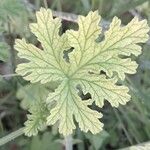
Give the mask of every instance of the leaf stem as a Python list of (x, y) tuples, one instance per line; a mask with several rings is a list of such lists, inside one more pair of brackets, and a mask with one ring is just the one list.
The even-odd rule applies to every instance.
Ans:
[(77, 139), (81, 140), (83, 142), (80, 142), (77, 146), (78, 150), (85, 150), (83, 141), (84, 139), (83, 134), (79, 128), (78, 127), (77, 134)]
[(47, 0), (42, 1), (44, 2), (44, 6), (47, 10), (48, 9), (48, 5)]
[(21, 128), (9, 134), (4, 137), (0, 138), (0, 146), (1, 146), (11, 141), (20, 136), (24, 133), (24, 128)]
[(72, 141), (72, 137), (73, 136), (69, 135), (65, 137), (65, 150), (73, 150), (73, 147), (72, 144), (73, 146)]

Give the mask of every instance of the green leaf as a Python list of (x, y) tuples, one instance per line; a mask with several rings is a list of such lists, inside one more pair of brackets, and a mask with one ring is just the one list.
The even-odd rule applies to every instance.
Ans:
[(48, 111), (49, 112), (47, 107), (44, 101), (45, 100), (41, 100), (39, 101), (35, 101), (31, 106), (29, 110), (30, 114), (27, 115), (28, 120), (25, 123), (25, 130), (24, 128), (25, 135), (30, 136), (35, 135), (33, 136), (37, 135), (38, 131), (41, 131), (45, 129), (46, 127), (46, 119), (48, 115)]
[(54, 90), (58, 85), (58, 83), (56, 82), (52, 82), (50, 83), (45, 85), (37, 84), (39, 83), (33, 84), (29, 84), (23, 87), (20, 87), (20, 88), (17, 93), (17, 98), (21, 100), (21, 107), (29, 110), (30, 114), (27, 115), (28, 120), (25, 123), (25, 129), (24, 131), (27, 136), (37, 135), (38, 131), (41, 130), (45, 129), (47, 125), (46, 126), (47, 118), (49, 113), (49, 109), (46, 104), (45, 100), (49, 92), (55, 91)]
[(22, 99), (21, 106), (25, 109), (29, 109), (30, 114), (27, 115), (28, 120), (25, 123), (25, 127), (24, 131), (26, 135), (31, 136), (31, 135), (35, 135), (37, 134), (39, 130), (43, 130), (46, 126), (46, 120), (48, 113), (49, 112), (45, 102), (46, 97), (49, 92), (49, 90), (45, 87), (43, 85), (35, 84), (30, 84), (20, 88), (17, 93), (17, 97), (20, 99)]
[(9, 48), (7, 44), (4, 42), (0, 42), (0, 60), (6, 62), (7, 61), (9, 57), (9, 53), (8, 48)]
[[(96, 106), (102, 107), (104, 103), (104, 100), (108, 100), (112, 106), (118, 107), (121, 104), (126, 104), (130, 99), (129, 91), (127, 87), (123, 85), (120, 85), (119, 81), (125, 79), (125, 73), (134, 74), (138, 65), (128, 57), (132, 55), (138, 56), (141, 52), (141, 48), (137, 43), (145, 43), (148, 39), (149, 28), (147, 24), (146, 20), (140, 21), (135, 17), (128, 25), (121, 27), (121, 21), (116, 16), (112, 21), (109, 30), (105, 32), (104, 40), (100, 42), (96, 40), (101, 32), (101, 27), (99, 26), (100, 18), (97, 11), (93, 12), (91, 11), (86, 17), (82, 16), (79, 16), (78, 21), (79, 28), (77, 31), (71, 30), (67, 30), (67, 32), (63, 34), (58, 33), (61, 26), (61, 20), (57, 18), (53, 19), (51, 10), (42, 8), (36, 14), (38, 22), (30, 25), (31, 30), (37, 37), (37, 39), (42, 43), (43, 50), (40, 49), (31, 44), (27, 44), (25, 40), (16, 40), (16, 44), (15, 47), (18, 52), (18, 57), (27, 59), (29, 61), (18, 65), (16, 72), (22, 76), (23, 78), (32, 82), (40, 82), (43, 84), (52, 81), (58, 81), (61, 83), (54, 92), (49, 94), (47, 99), (46, 104), (50, 112), (47, 118), (47, 125), (52, 125), (58, 122), (59, 128), (59, 132), (66, 136), (67, 135), (72, 134), (74, 128), (76, 128), (74, 120), (79, 124), (80, 129), (86, 132), (91, 131), (94, 135), (102, 130), (103, 125), (99, 120), (102, 116), (102, 114), (88, 106), (95, 102)], [(83, 101), (79, 95), (78, 89), (79, 85), (85, 94), (89, 92), (91, 95), (91, 99)], [(69, 63), (63, 57), (63, 51), (73, 48), (73, 51), (69, 53)], [(106, 74), (100, 74), (103, 70)], [(41, 115), (37, 114), (34, 116), (37, 117)]]
[(20, 101), (21, 99), (21, 106), (23, 109), (27, 109), (31, 108), (31, 107), (35, 102), (36, 101), (45, 100), (47, 95), (50, 91), (44, 86), (36, 83), (37, 84), (29, 84), (25, 86), (19, 88), (19, 90), (17, 92), (17, 97)]
[(31, 140), (30, 150), (42, 150), (40, 149), (45, 150), (47, 150), (51, 148), (54, 150), (60, 150), (61, 148), (60, 144), (56, 143), (53, 139), (53, 137), (51, 133), (50, 132), (46, 132), (41, 136), (43, 137), (37, 136), (33, 137), (32, 142)]

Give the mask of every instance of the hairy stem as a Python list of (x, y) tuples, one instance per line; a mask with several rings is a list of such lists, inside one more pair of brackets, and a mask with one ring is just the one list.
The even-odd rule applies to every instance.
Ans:
[(65, 150), (73, 150), (72, 137), (73, 136), (69, 135), (65, 137)]
[(7, 135), (2, 138), (0, 138), (0, 146), (5, 144), (11, 141), (20, 136), (24, 133), (24, 128), (21, 128)]
[(47, 0), (42, 1), (44, 2), (44, 6), (47, 10), (48, 9), (48, 5)]

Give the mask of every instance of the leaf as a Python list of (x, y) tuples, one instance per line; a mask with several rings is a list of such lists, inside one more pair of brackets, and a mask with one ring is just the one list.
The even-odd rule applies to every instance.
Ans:
[(9, 53), (8, 48), (9, 48), (7, 44), (4, 42), (0, 42), (0, 60), (6, 62), (7, 61), (9, 57)]
[(34, 105), (35, 101), (39, 101), (44, 100), (46, 99), (47, 95), (50, 91), (44, 86), (36, 83), (37, 84), (29, 84), (19, 88), (19, 90), (17, 92), (17, 97), (20, 101), (21, 99), (21, 106), (23, 109), (27, 109), (31, 108), (32, 105)]
[(51, 94), (50, 92), (48, 99), (47, 98), (48, 103), (49, 103), (54, 100), (57, 101), (57, 105), (51, 110), (51, 115), (47, 118), (47, 122), (48, 124), (52, 124), (56, 123), (56, 121), (60, 120), (59, 128), (59, 132), (63, 134), (63, 135), (67, 135), (73, 132), (72, 131), (74, 128), (75, 130), (75, 125), (73, 121), (73, 115), (74, 115), (76, 120), (79, 124), (80, 129), (86, 132), (89, 130), (94, 134), (100, 132), (98, 131), (102, 130), (103, 124), (99, 122), (98, 118), (101, 118), (102, 116), (101, 114), (96, 111), (94, 111), (87, 107), (87, 106), (92, 104), (92, 102), (91, 100), (83, 101), (81, 99), (77, 94), (77, 90), (73, 87), (70, 85), (66, 85), (68, 84), (72, 84), (67, 81), (65, 81), (65, 82), (61, 84), (55, 93)]
[[(75, 69), (70, 73), (72, 77), (73, 76), (77, 76), (82, 73), (84, 72), (88, 72), (90, 70), (94, 71), (97, 70), (101, 70), (105, 71), (108, 76), (112, 78), (113, 72), (117, 72), (119, 76), (122, 80), (125, 78), (125, 73), (128, 73), (133, 74), (136, 72), (137, 64), (133, 61), (131, 61), (128, 57), (128, 65), (122, 63), (127, 61), (127, 59), (123, 59), (119, 58), (120, 55), (129, 56), (133, 54), (137, 56), (141, 53), (141, 47), (136, 43), (142, 43), (147, 41), (148, 37), (148, 35), (146, 34), (149, 30), (146, 20), (140, 21), (136, 18), (133, 19), (128, 25), (124, 27), (120, 27), (121, 23), (121, 21), (116, 17), (114, 17), (109, 29), (105, 34), (105, 40), (100, 43), (98, 43), (94, 42), (94, 38), (91, 46), (88, 35), (90, 31), (89, 28), (86, 32), (86, 29), (81, 29), (85, 33), (80, 33), (80, 27), (79, 25), (79, 33), (78, 31), (74, 31), (72, 30), (68, 31), (68, 39), (71, 46), (75, 48), (75, 49), (70, 56), (70, 62), (71, 60), (75, 63), (72, 63), (73, 67), (71, 68)], [(80, 40), (79, 35), (84, 34), (86, 38), (81, 39)], [(87, 22), (85, 21), (87, 20), (79, 19), (82, 21)], [(93, 32), (95, 33), (97, 29), (96, 28)], [(89, 21), (88, 17), (87, 21)], [(78, 62), (76, 61), (74, 60), (78, 60)], [(93, 35), (92, 32), (91, 35)]]
[[(79, 28), (77, 31), (71, 30), (67, 30), (67, 32), (63, 34), (58, 33), (61, 26), (61, 20), (57, 18), (53, 19), (51, 10), (42, 8), (36, 14), (38, 22), (30, 25), (31, 30), (37, 37), (37, 39), (42, 43), (43, 50), (40, 49), (31, 44), (27, 44), (25, 40), (16, 40), (16, 44), (15, 47), (18, 52), (18, 57), (27, 59), (29, 61), (18, 65), (16, 72), (22, 76), (23, 78), (32, 82), (41, 82), (42, 84), (53, 81), (58, 81), (61, 83), (54, 92), (49, 94), (47, 99), (46, 104), (50, 112), (47, 118), (47, 125), (52, 125), (58, 122), (59, 128), (59, 132), (66, 136), (72, 133), (75, 128), (75, 121), (78, 122), (80, 129), (86, 132), (91, 131), (94, 135), (102, 130), (103, 125), (99, 120), (103, 115), (94, 109), (93, 111), (93, 107), (89, 107), (94, 101), (97, 106), (102, 107), (105, 100), (109, 101), (111, 105), (117, 107), (121, 104), (125, 104), (130, 100), (130, 96), (128, 93), (129, 89), (118, 81), (125, 79), (125, 73), (134, 74), (138, 65), (128, 57), (132, 55), (138, 56), (141, 52), (141, 47), (137, 44), (147, 42), (149, 29), (146, 20), (140, 21), (135, 17), (126, 27), (121, 27), (121, 21), (116, 16), (112, 21), (109, 30), (105, 33), (103, 41), (99, 42), (96, 40), (101, 32), (101, 28), (99, 24), (101, 17), (99, 16), (97, 11), (93, 12), (91, 11), (86, 17), (82, 16), (79, 16), (78, 21)], [(79, 85), (85, 94), (89, 92), (91, 95), (91, 99), (85, 100), (81, 100), (78, 89)], [(63, 57), (63, 52), (73, 48), (72, 52), (68, 53), (68, 62)], [(105, 72), (106, 74), (100, 74), (100, 72)], [(41, 116), (37, 113), (35, 117)]]
[(38, 131), (41, 131), (45, 129), (46, 127), (46, 119), (48, 115), (48, 111), (49, 112), (47, 107), (45, 103), (43, 102), (45, 101), (40, 100), (42, 101), (38, 101), (34, 102), (34, 104), (30, 107), (29, 112), (32, 113), (27, 115), (28, 120), (25, 123), (25, 130), (24, 128), (25, 135), (30, 136), (35, 135), (33, 136), (37, 135)]
[(53, 140), (53, 137), (51, 133), (50, 132), (46, 132), (41, 136), (43, 137), (37, 136), (33, 137), (32, 142), (31, 140), (30, 150), (42, 150), (40, 149), (44, 150), (47, 150), (51, 148), (54, 150), (60, 150), (61, 148), (61, 146)]
[(25, 123), (25, 130), (24, 130), (26, 135), (30, 136), (35, 135), (37, 135), (38, 131), (41, 130), (45, 129), (47, 125), (46, 124), (47, 120), (46, 120), (49, 113), (49, 109), (46, 104), (45, 100), (49, 92), (52, 92), (58, 85), (58, 83), (56, 82), (52, 82), (48, 84), (50, 85), (42, 85), (37, 83), (35, 84), (29, 84), (25, 86), (20, 88), (17, 93), (17, 97), (22, 100), (21, 105), (22, 108), (30, 110), (28, 111), (31, 113), (27, 115), (28, 120)]
[(120, 104), (125, 105), (130, 99), (130, 95), (127, 94), (129, 90), (126, 86), (120, 86), (116, 85), (117, 79), (114, 78), (110, 79), (106, 79), (106, 77), (102, 75), (87, 75), (86, 77), (80, 76), (79, 77), (75, 79), (75, 82), (80, 84), (81, 86), (82, 84), (82, 89), (85, 94), (88, 92), (86, 91), (90, 92), (91, 95), (93, 100), (94, 100), (97, 106), (102, 107), (104, 105), (104, 101), (105, 99), (108, 100), (113, 107), (118, 107), (119, 105)]
[(62, 61), (63, 50), (67, 49), (68, 45), (67, 44), (67, 39), (65, 35), (59, 36), (58, 31), (59, 33), (59, 28), (61, 25), (61, 20), (57, 18), (53, 20), (52, 14), (50, 10), (46, 10), (42, 8), (40, 12), (37, 12), (37, 16), (38, 20), (36, 25), (35, 23), (30, 25), (31, 30), (38, 38), (38, 39), (41, 43), (44, 49), (43, 51), (39, 49), (33, 45), (29, 44), (27, 44), (25, 40), (17, 40), (16, 43), (17, 43), (15, 47), (19, 52), (19, 57), (23, 58), (27, 58), (30, 62), (28, 63), (20, 64), (17, 69), (16, 72), (23, 76), (27, 74), (29, 74), (24, 78), (28, 80), (29, 80), (34, 83), (35, 82), (41, 81), (41, 83), (45, 83), (48, 82), (55, 80), (62, 80), (64, 76), (63, 70), (64, 66), (64, 61)]
[(19, 89), (18, 94), (17, 92), (17, 97), (21, 99), (22, 99), (21, 105), (24, 109), (28, 109), (30, 113), (30, 114), (27, 115), (28, 120), (25, 123), (25, 134), (29, 136), (37, 134), (39, 130), (43, 130), (46, 126), (46, 120), (48, 113), (49, 112), (45, 102), (46, 97), (49, 91), (43, 85), (35, 84), (29, 84)]

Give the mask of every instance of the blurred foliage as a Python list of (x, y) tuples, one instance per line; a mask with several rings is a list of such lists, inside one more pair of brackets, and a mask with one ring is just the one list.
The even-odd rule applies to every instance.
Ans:
[(107, 144), (106, 140), (108, 140), (109, 136), (109, 134), (104, 130), (100, 133), (95, 135), (91, 134), (85, 134), (86, 138), (91, 142), (91, 147), (90, 145), (89, 150), (94, 150), (92, 149), (98, 150), (104, 148), (105, 144), (106, 142)]
[(45, 132), (42, 136), (42, 137), (39, 136), (33, 137), (30, 145), (30, 149), (24, 149), (27, 150), (42, 150), (40, 149), (45, 150), (51, 150), (49, 149), (55, 150), (59, 150), (61, 149), (61, 145), (58, 143), (53, 139), (53, 135), (49, 132)]
[[(76, 150), (112, 150), (126, 147), (148, 141), (150, 141), (150, 74), (150, 42), (149, 42), (143, 46), (143, 53), (138, 60), (139, 65), (138, 71), (135, 75), (127, 77), (126, 82), (130, 88), (130, 93), (132, 96), (132, 100), (124, 107), (120, 106), (119, 109), (112, 109), (109, 104), (105, 102), (105, 107), (101, 110), (104, 114), (103, 121), (105, 124), (104, 131), (94, 136), (89, 133), (84, 134), (79, 130), (72, 136), (81, 141), (75, 143), (74, 148)], [(21, 62), (13, 51), (13, 42), (9, 42), (10, 38), (12, 41), (16, 38), (26, 38), (37, 46), (41, 47), (40, 43), (36, 41), (36, 38), (28, 31), (28, 23), (33, 22), (34, 20), (34, 11), (39, 9), (41, 6), (46, 7), (42, 0), (0, 0), (0, 61), (0, 74), (14, 74), (10, 68), (14, 64)], [(45, 91), (45, 92), (54, 90), (58, 83), (42, 87), (37, 84), (32, 85), (23, 80), (21, 77), (13, 76), (0, 76), (0, 136), (2, 137), (8, 133), (18, 128), (23, 126), (26, 119), (26, 109), (34, 104), (34, 99), (39, 99), (40, 92)], [(125, 24), (136, 15), (141, 19), (146, 18), (150, 24), (150, 0), (80, 0), (76, 1), (64, 0), (47, 0), (48, 7), (57, 11), (68, 12), (78, 14), (86, 14), (90, 9), (94, 10), (98, 9), (104, 20), (109, 22), (114, 15), (120, 16)], [(50, 128), (42, 133), (35, 137), (27, 138), (25, 136), (21, 136), (13, 141), (1, 147), (2, 150), (30, 150), (39, 149), (48, 150), (50, 149), (55, 150), (64, 149), (63, 145), (53, 141), (63, 138), (58, 133), (56, 129), (57, 125), (53, 128)], [(72, 28), (76, 28), (74, 23), (63, 21), (64, 31), (67, 27)]]
[(120, 0), (115, 0), (115, 1), (112, 6), (112, 8), (110, 12), (110, 16), (119, 15), (119, 16), (128, 11), (129, 10), (130, 10), (136, 7), (137, 6), (141, 5), (142, 4), (148, 0), (124, 0), (126, 1)]
[(20, 0), (1, 0), (0, 3), (0, 17), (1, 21), (6, 21), (7, 23), (8, 17), (8, 16), (13, 17), (21, 16), (22, 14), (25, 10), (24, 6)]
[(21, 106), (22, 108), (27, 110), (27, 109), (31, 108), (32, 104), (33, 106), (35, 101), (40, 101), (40, 99), (46, 99), (46, 95), (49, 93), (48, 89), (47, 89), (39, 84), (28, 84), (25, 86), (19, 87), (21, 88), (17, 91), (17, 95), (16, 95), (19, 100), (21, 100)]
[(4, 42), (0, 42), (0, 60), (4, 62), (8, 61), (9, 55), (9, 50), (8, 52), (9, 46)]

